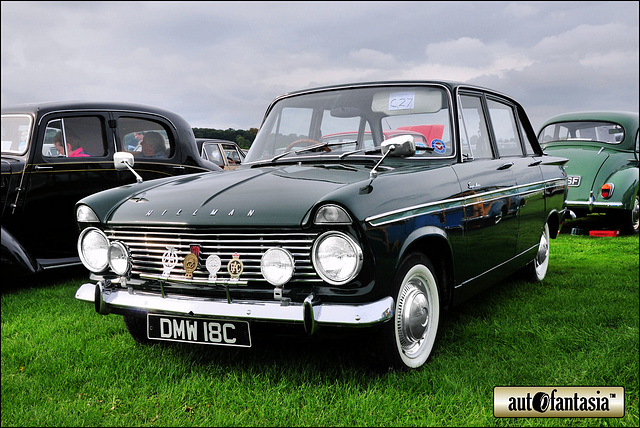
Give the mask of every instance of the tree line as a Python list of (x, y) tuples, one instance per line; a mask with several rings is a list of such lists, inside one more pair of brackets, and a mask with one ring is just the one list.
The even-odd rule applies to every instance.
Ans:
[(249, 149), (255, 138), (258, 131), (258, 128), (251, 128), (248, 130), (238, 130), (230, 128), (225, 130), (212, 129), (208, 128), (192, 128), (196, 138), (221, 139), (236, 142), (242, 149)]

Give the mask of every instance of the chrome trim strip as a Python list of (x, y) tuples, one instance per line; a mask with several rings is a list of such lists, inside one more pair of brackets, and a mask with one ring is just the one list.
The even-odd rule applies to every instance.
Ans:
[[(467, 196), (426, 203), (414, 206), (391, 211), (366, 218), (365, 221), (374, 227), (380, 226), (398, 221), (405, 220), (422, 215), (429, 215), (441, 211), (466, 206), (471, 204), (466, 202), (471, 200), (480, 199), (472, 204), (488, 202), (507, 196), (530, 195), (528, 194), (543, 192), (547, 184), (555, 185), (559, 182), (565, 182), (557, 179), (524, 184)], [(527, 189), (523, 192), (519, 192), (518, 189)]]
[(566, 201), (565, 205), (570, 206), (568, 205), (589, 206), (610, 207), (622, 207), (624, 203), (620, 202), (595, 202), (591, 203), (587, 201)]
[[(132, 292), (122, 289), (103, 289), (101, 295), (106, 309), (117, 309), (134, 312), (141, 311), (182, 316), (226, 318), (230, 319), (281, 322), (303, 324), (304, 320), (303, 303), (289, 302), (288, 306), (284, 306), (278, 301), (244, 301), (234, 300), (229, 304), (226, 299), (211, 299), (176, 296), (164, 298), (155, 294), (140, 292)], [(388, 296), (377, 301), (359, 305), (353, 304), (320, 303), (313, 305), (314, 320), (320, 325), (349, 326), (369, 326), (385, 322), (393, 317), (394, 301), (392, 297)], [(95, 284), (85, 283), (78, 289), (75, 296), (78, 300), (95, 303)]]

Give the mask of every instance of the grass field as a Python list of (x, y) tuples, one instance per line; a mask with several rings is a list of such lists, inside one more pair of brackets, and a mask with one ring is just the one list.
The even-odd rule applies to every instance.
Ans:
[[(639, 426), (639, 318), (638, 237), (596, 238), (564, 234), (551, 242), (551, 263), (547, 278), (541, 285), (513, 279), (504, 281), (447, 314), (440, 329), (440, 337), (430, 361), (421, 370), (406, 372), (378, 370), (362, 350), (366, 337), (343, 335), (336, 339), (328, 335), (281, 337), (262, 330), (254, 332), (255, 345), (250, 349), (180, 345), (142, 346), (132, 341), (120, 316), (100, 316), (91, 305), (74, 300), (75, 289), (86, 279), (84, 273), (65, 279), (51, 278), (3, 291), (1, 299), (2, 323), (1, 426)], [(493, 390), (495, 386), (622, 386), (625, 390), (625, 416), (621, 418), (494, 418), (493, 413)]]

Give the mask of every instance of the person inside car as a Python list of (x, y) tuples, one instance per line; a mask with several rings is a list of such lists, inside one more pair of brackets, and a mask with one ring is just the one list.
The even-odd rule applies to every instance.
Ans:
[(142, 156), (146, 157), (157, 158), (166, 158), (166, 148), (164, 138), (157, 132), (152, 131), (144, 133), (144, 138), (141, 143), (142, 151)]
[[(76, 135), (72, 133), (68, 132), (66, 148), (67, 148), (67, 157), (86, 157), (91, 156), (84, 152), (83, 148), (79, 146), (79, 141)], [(62, 136), (62, 132), (60, 131), (54, 136), (53, 141), (58, 152), (61, 156), (65, 156), (65, 153)]]

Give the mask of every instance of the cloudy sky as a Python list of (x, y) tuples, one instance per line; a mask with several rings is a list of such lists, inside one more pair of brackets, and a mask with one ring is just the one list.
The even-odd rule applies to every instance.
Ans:
[(164, 108), (182, 115), (193, 127), (247, 129), (260, 126), (265, 109), (275, 96), (289, 91), (337, 83), (396, 79), (455, 80), (487, 86), (516, 97), (523, 104), (536, 128), (548, 117), (562, 112), (599, 109), (639, 111), (639, 1), (616, 2), (403, 2), (399, 1), (377, 2), (134, 2), (41, 2), (1, 1), (1, 105), (66, 99), (135, 102)]

